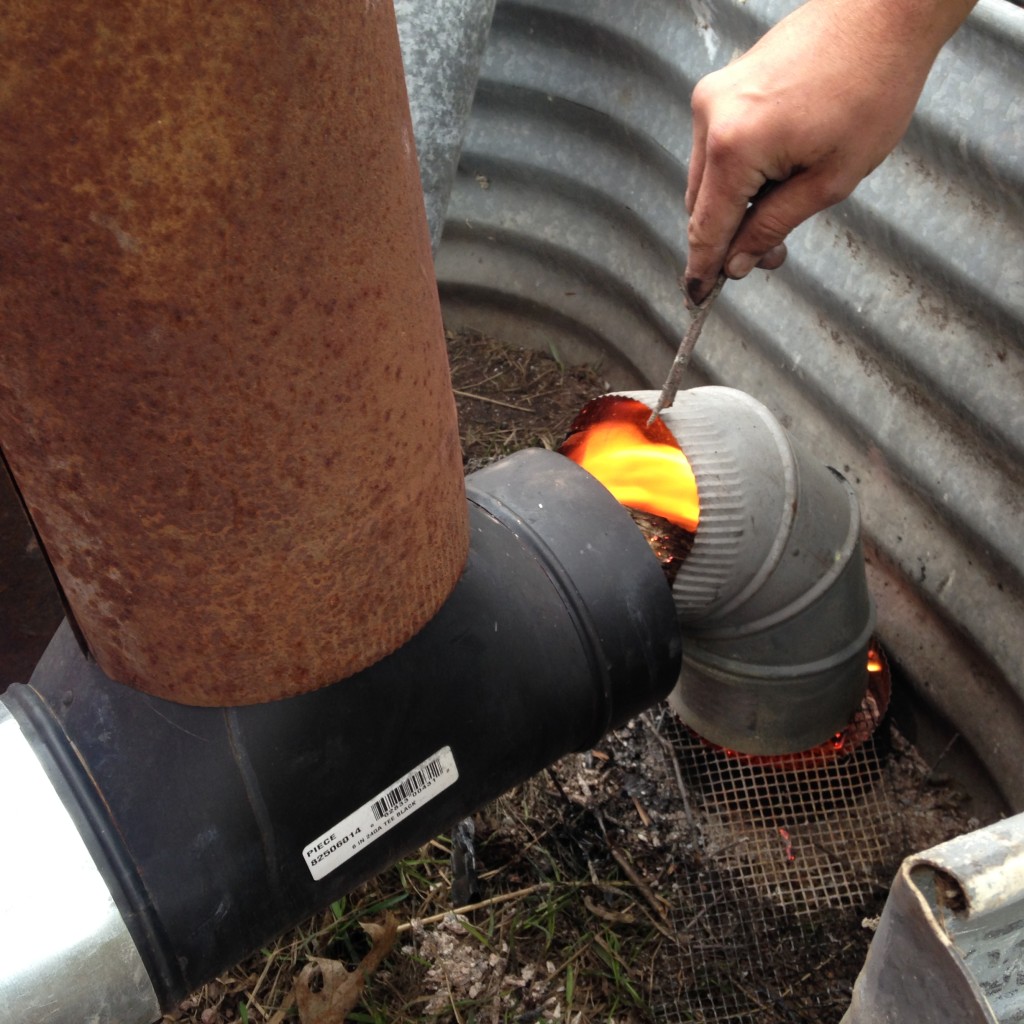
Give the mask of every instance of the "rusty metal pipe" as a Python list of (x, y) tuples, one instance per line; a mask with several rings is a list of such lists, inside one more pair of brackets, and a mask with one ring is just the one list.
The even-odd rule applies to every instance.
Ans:
[(169, 5), (153, 1), (11, 0), (0, 12), (0, 312), (0, 442), (75, 618), (93, 655), (108, 675), (166, 699), (203, 705), (245, 704), (309, 691), (362, 669), (398, 647), (430, 619), (458, 579), (468, 544), (459, 444), (392, 5), (311, 0), (289, 5)]

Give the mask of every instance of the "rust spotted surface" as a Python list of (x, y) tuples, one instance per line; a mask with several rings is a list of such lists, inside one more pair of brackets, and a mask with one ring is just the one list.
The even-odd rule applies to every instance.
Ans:
[(199, 705), (245, 703), (300, 693), (349, 675), (399, 646), (431, 617), (457, 580), (467, 545), (459, 445), (391, 4), (186, 5), (9, 1), (0, 12), (0, 249), (0, 439), (72, 609), (95, 657), (111, 676), (161, 696)]

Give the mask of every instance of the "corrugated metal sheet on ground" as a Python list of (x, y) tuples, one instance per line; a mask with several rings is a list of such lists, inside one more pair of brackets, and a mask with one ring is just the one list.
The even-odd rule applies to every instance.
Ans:
[[(698, 347), (690, 384), (709, 381), (739, 387), (765, 402), (820, 459), (843, 470), (861, 495), (881, 637), (927, 698), (961, 729), (1016, 807), (1024, 807), (1024, 769), (1018, 752), (1024, 731), (1024, 318), (1024, 10), (1004, 0), (982, 0), (970, 20), (941, 55), (904, 144), (849, 200), (796, 231), (785, 269), (727, 285)], [(438, 259), (438, 275), (448, 323), (492, 333), (508, 342), (554, 349), (566, 361), (601, 361), (613, 385), (659, 385), (685, 320), (676, 280), (685, 262), (683, 197), (690, 142), (689, 94), (696, 80), (751, 45), (769, 25), (797, 5), (791, 0), (535, 0), (502, 0), (497, 7)]]

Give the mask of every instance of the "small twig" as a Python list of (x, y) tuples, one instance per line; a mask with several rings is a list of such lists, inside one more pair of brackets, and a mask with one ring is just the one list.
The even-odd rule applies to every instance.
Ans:
[[(264, 1004), (269, 1007), (277, 1003), (278, 995), (278, 990), (285, 967), (285, 963), (279, 963), (277, 969), (272, 985), (270, 987), (269, 992), (263, 1000)], [(293, 959), (292, 967), (296, 966)], [(265, 1012), (264, 1016), (269, 1016)]]
[[(262, 972), (255, 983), (249, 988), (250, 995), (249, 997), (252, 1002), (257, 1002), (257, 1007), (259, 1005), (256, 999), (256, 994), (259, 990), (266, 979), (272, 966), (281, 948), (279, 943), (266, 959)], [(259, 1007), (263, 1016), (268, 1015)]]
[(935, 761), (928, 769), (922, 780), (922, 786), (928, 782), (938, 767), (946, 757), (959, 739), (960, 735), (957, 731), (952, 737), (943, 749)]
[(888, 890), (888, 884), (881, 883), (873, 876), (869, 870), (862, 865), (855, 865), (849, 857), (817, 840), (811, 836), (801, 838), (807, 839), (812, 847), (824, 854), (846, 871), (850, 875), (871, 886), (874, 890), (884, 892)]
[(644, 716), (647, 720), (652, 734), (669, 756), (673, 767), (675, 777), (682, 801), (685, 817), (692, 832), (699, 832), (689, 803), (688, 792), (683, 780), (681, 768), (675, 748), (671, 741), (662, 735), (657, 725), (652, 719), (647, 711)]
[(512, 858), (496, 868), (481, 873), (479, 877), (481, 881), (488, 881), (496, 877), (520, 861), (525, 855), (548, 837), (555, 826), (552, 825), (539, 835), (535, 835), (527, 844), (519, 849)]
[(610, 923), (631, 925), (636, 923), (636, 918), (627, 911), (614, 911), (600, 906), (588, 895), (584, 894), (583, 900), (584, 904), (589, 911), (601, 919)]
[(264, 1007), (252, 992), (249, 992), (246, 996), (246, 1001), (249, 1009), (255, 1009), (265, 1020), (269, 1015), (268, 1010)]
[(630, 794), (631, 798), (639, 817), (645, 827), (649, 827), (651, 824), (651, 819), (635, 795)]
[(534, 410), (497, 399), (471, 393), (466, 391), (452, 388), (453, 393), (458, 396), (500, 406), (506, 408), (525, 413), (532, 413)]
[(705, 851), (706, 858), (710, 860), (715, 860), (736, 848), (750, 841), (750, 836), (740, 836), (733, 841), (725, 844), (715, 849), (709, 849)]
[(282, 1024), (291, 1013), (292, 1009), (296, 1004), (294, 993), (295, 991), (294, 987), (287, 997), (285, 1004), (275, 1012), (268, 1022), (268, 1024)]
[(307, 941), (312, 941), (317, 939), (348, 924), (341, 918), (335, 918), (331, 923), (320, 928), (310, 935), (305, 937)]
[(449, 977), (446, 970), (444, 976), (449, 1002), (451, 1007), (457, 1024), (465, 1024), (464, 1020), (456, 1004)]
[(708, 904), (682, 926), (680, 930), (682, 935), (686, 935), (692, 927), (701, 921), (704, 916), (708, 913), (711, 908), (711, 904)]
[(546, 770), (546, 774), (566, 804), (570, 806), (576, 806), (566, 792), (553, 768), (549, 766)]
[(667, 917), (667, 913), (664, 906), (647, 883), (639, 874), (623, 853), (614, 847), (610, 847), (610, 852), (617, 863), (630, 880), (637, 888), (658, 916), (664, 921)]
[[(483, 386), (501, 377), (505, 370), (500, 370), (490, 375), (482, 378), (467, 386), (470, 387), (476, 387)], [(453, 365), (452, 369), (455, 369)]]
[(652, 926), (657, 930), (665, 937), (674, 944), (678, 945), (680, 941), (680, 936), (674, 932), (653, 913), (646, 907), (641, 904), (636, 904), (639, 909), (644, 915)]
[(439, 923), (452, 915), (463, 915), (477, 910), (484, 909), (527, 896), (539, 891), (546, 890), (552, 888), (552, 883), (539, 883), (510, 893), (500, 894), (482, 901), (457, 908), (423, 918), (400, 924), (396, 927), (399, 934), (410, 930), (419, 925), (427, 925)]

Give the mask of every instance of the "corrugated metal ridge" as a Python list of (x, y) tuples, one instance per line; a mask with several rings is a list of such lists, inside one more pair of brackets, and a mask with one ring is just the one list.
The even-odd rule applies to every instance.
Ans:
[[(790, 331), (781, 339), (760, 319), (751, 318), (746, 311), (733, 310), (724, 325), (782, 363), (788, 357), (795, 359), (792, 369), (804, 391), (820, 405), (832, 408), (831, 430), (841, 427), (885, 454), (889, 468), (922, 497), (932, 502), (945, 518), (957, 521), (961, 529), (974, 535), (992, 557), (1000, 558), (1013, 572), (1017, 583), (1024, 582), (1024, 549), (1003, 518), (1024, 510), (1013, 452), (997, 451), (980, 425), (954, 407), (951, 399), (893, 359), (887, 350), (873, 345), (870, 332), (846, 325), (830, 304), (809, 302), (807, 288), (785, 289)], [(823, 313), (828, 317), (831, 344), (843, 351), (835, 357), (824, 345), (811, 343), (798, 347), (794, 337), (814, 338)]]
[[(543, 316), (566, 317), (577, 324), (575, 331), (560, 331), (555, 347), (570, 362), (594, 356), (586, 347), (594, 340), (612, 379), (622, 385), (639, 384), (661, 373), (663, 351), (674, 345), (679, 298), (674, 272), (682, 220), (680, 198), (686, 171), (656, 137), (636, 130), (625, 116), (619, 117), (534, 83), (530, 66), (513, 78), (484, 75), (478, 89), (459, 182), (458, 212), (450, 214), (437, 267), (447, 309), (469, 303), (472, 292), (500, 293), (501, 322), (513, 321), (512, 333), (543, 347)], [(502, 35), (526, 8), (505, 5), (498, 7), (488, 60), (496, 48), (518, 62), (522, 53)], [(571, 18), (566, 31), (582, 60), (587, 61), (587, 23)], [(662, 345), (624, 351), (618, 338), (648, 336), (659, 335)], [(648, 73), (643, 81), (682, 105), (683, 88), (668, 92), (658, 74)], [(642, 52), (624, 34), (614, 39), (615, 57)], [(545, 243), (541, 263), (531, 263), (530, 235)], [(623, 87), (637, 88), (636, 59), (622, 74)], [(594, 164), (595, 150), (600, 152), (601, 175), (580, 175), (580, 167)], [(567, 246), (564, 228), (571, 223), (574, 233), (588, 235)], [(516, 28), (531, 39), (530, 24)], [(593, 77), (588, 67), (579, 76), (585, 82)], [(540, 64), (547, 67), (557, 56), (549, 55)], [(651, 288), (663, 293), (652, 303)]]
[[(786, 269), (726, 286), (697, 350), (690, 384), (709, 381), (741, 388), (767, 404), (817, 457), (845, 472), (860, 496), (882, 638), (925, 695), (961, 727), (1017, 806), (1024, 806), (1024, 772), (1015, 748), (1024, 730), (1024, 546), (1017, 540), (1024, 517), (1024, 18), (1024, 11), (1001, 0), (981, 0), (974, 16), (941, 56), (904, 145), (848, 201), (795, 232)], [(690, 141), (689, 91), (700, 77), (747, 47), (797, 0), (713, 0), (622, 2), (615, 0), (540, 0), (498, 4), (437, 266), (448, 321), (494, 333), (508, 341), (554, 348), (569, 360), (603, 357), (615, 387), (660, 385), (685, 321), (676, 278), (685, 262), (683, 196)]]
[[(1004, 296), (984, 296), (962, 274), (955, 274), (934, 255), (915, 249), (911, 235), (887, 225), (878, 215), (851, 202), (844, 206), (841, 217), (825, 215), (833, 231), (822, 243), (840, 264), (855, 256), (866, 278), (885, 282), (885, 295), (876, 298), (870, 291), (827, 293), (831, 313), (850, 331), (859, 332), (877, 352), (887, 348), (886, 359), (928, 386), (954, 399), (981, 429), (991, 432), (991, 438), (1020, 452), (1024, 446), (1024, 414), (1013, 381), (1024, 371), (1024, 352), (1011, 340), (1019, 326)], [(942, 364), (934, 359), (927, 344), (929, 336), (952, 325), (968, 343), (951, 348)], [(827, 271), (815, 266), (803, 276), (808, 279), (825, 279)], [(902, 313), (889, 293), (914, 302)], [(1000, 364), (1005, 372), (994, 379), (990, 370)], [(799, 275), (803, 272), (794, 264), (789, 273)]]

